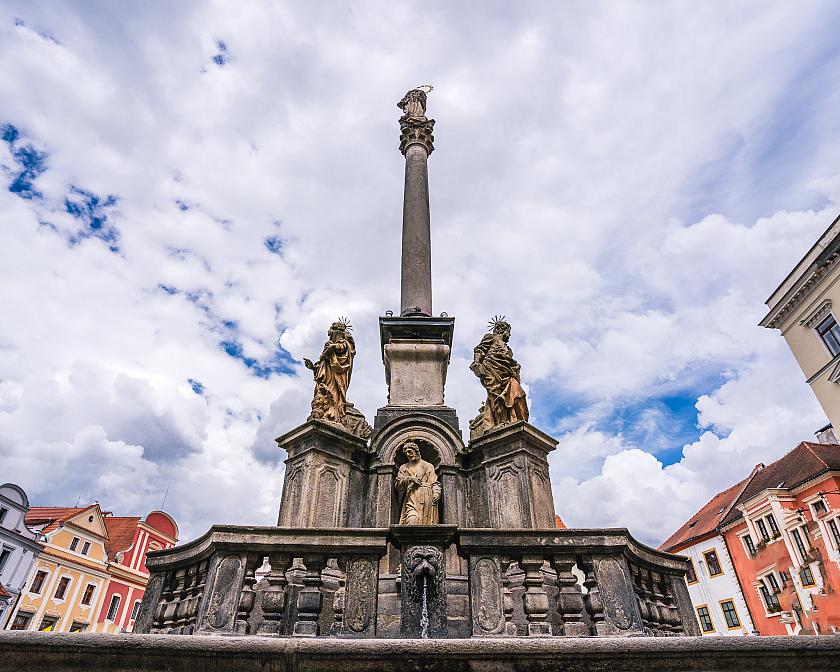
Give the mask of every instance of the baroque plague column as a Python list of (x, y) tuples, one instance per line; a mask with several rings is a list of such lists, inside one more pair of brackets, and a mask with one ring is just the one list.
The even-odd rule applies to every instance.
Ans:
[(470, 424), (470, 441), (465, 444), (456, 411), (445, 403), (445, 385), (453, 341), (454, 317), (433, 313), (428, 160), (433, 150), (434, 120), (427, 117), (427, 86), (409, 90), (399, 103), (400, 151), (404, 158), (405, 177), (402, 222), (400, 310), (378, 318), (387, 395), (371, 426), (348, 398), (357, 346), (346, 318), (331, 323), (318, 361), (303, 360), (315, 379), (311, 413), (305, 422), (276, 440), (287, 459), (277, 527), (215, 526), (198, 540), (149, 557), (147, 564), (152, 574), (134, 631), (177, 634), (371, 638), (626, 636), (696, 634), (697, 628), (684, 580), (688, 562), (640, 545), (624, 530), (555, 530), (554, 505), (547, 458), (558, 442), (531, 425), (519, 365), (510, 346), (511, 325), (498, 316), (475, 349), (471, 369), (487, 393), (479, 415)]

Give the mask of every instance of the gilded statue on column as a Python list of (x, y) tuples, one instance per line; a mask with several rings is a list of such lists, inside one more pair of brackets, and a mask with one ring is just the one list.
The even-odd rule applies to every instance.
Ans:
[(493, 428), (520, 421), (528, 420), (529, 414), (525, 392), (521, 386), (520, 373), (520, 366), (515, 359), (508, 343), (511, 332), (510, 324), (502, 317), (496, 316), (490, 323), (491, 331), (483, 337), (474, 350), (474, 360), (469, 367), (479, 379), (488, 394), (483, 403), (478, 416), (470, 422), (471, 438), (477, 438)]
[(304, 357), (304, 365), (314, 373), (315, 389), (309, 420), (318, 419), (338, 424), (357, 436), (366, 439), (370, 437), (372, 429), (363, 416), (347, 399), (347, 392), (352, 374), (353, 362), (356, 353), (355, 342), (351, 333), (352, 326), (343, 318), (331, 324), (328, 333), (328, 339), (323, 348), (320, 358), (315, 363)]
[(405, 491), (399, 523), (403, 525), (435, 525), (439, 523), (439, 509), (438, 504), (441, 494), (441, 487), (432, 464), (422, 459), (419, 446), (414, 440), (409, 439), (402, 445), (402, 451), (407, 459), (406, 463), (399, 468), (395, 484), (398, 491)]

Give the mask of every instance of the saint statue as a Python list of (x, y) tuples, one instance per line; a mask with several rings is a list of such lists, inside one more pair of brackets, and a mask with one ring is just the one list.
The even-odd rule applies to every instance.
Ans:
[(480, 410), (479, 416), (470, 422), (471, 438), (477, 438), (492, 428), (529, 419), (529, 413), (525, 392), (521, 386), (520, 375), (520, 366), (516, 361), (508, 344), (512, 327), (504, 319), (497, 316), (490, 323), (491, 333), (486, 334), (474, 351), (474, 360), (470, 367), (487, 391), (487, 397)]
[(397, 105), (404, 112), (402, 120), (427, 121), (425, 114), (426, 110), (427, 97), (427, 93), (431, 91), (433, 87), (429, 85), (425, 85), (408, 91), (402, 99)]
[(398, 491), (406, 490), (402, 506), (399, 524), (404, 525), (435, 525), (439, 523), (438, 503), (441, 495), (441, 487), (436, 475), (433, 465), (421, 458), (419, 446), (410, 438), (402, 445), (402, 450), (408, 461), (399, 468), (395, 484)]
[(347, 399), (347, 392), (350, 382), (356, 349), (353, 337), (350, 333), (351, 326), (344, 318), (331, 324), (328, 333), (328, 339), (317, 362), (304, 357), (304, 365), (313, 372), (315, 381), (315, 391), (309, 419), (319, 419), (339, 424), (352, 433), (365, 439), (371, 435), (372, 429), (361, 414)]

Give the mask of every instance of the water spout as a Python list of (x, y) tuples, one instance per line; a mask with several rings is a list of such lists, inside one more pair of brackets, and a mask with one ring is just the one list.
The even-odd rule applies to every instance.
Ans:
[(422, 606), (420, 623), (421, 631), (421, 638), (425, 639), (429, 639), (429, 626), (430, 624), (428, 612), (427, 597), (427, 578), (426, 574), (423, 574), (422, 579)]

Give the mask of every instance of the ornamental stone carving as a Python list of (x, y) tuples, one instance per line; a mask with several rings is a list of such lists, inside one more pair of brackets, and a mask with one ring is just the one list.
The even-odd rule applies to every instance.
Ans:
[(426, 109), (427, 93), (434, 89), (429, 84), (408, 91), (397, 105), (404, 113), (400, 119), (401, 134), (400, 139), (400, 151), (405, 155), (410, 145), (419, 145), (424, 147), (428, 156), (433, 150), (433, 143), (434, 139), (432, 133), (435, 121), (426, 117)]
[(511, 333), (511, 325), (502, 318), (497, 316), (490, 322), (491, 332), (485, 335), (474, 350), (474, 361), (469, 367), (479, 379), (488, 394), (480, 409), (479, 415), (470, 422), (471, 439), (478, 438), (493, 428), (521, 421), (527, 421), (529, 417), (526, 394), (521, 386), (520, 375), (520, 366), (515, 359), (508, 343)]
[(328, 339), (317, 362), (304, 358), (304, 365), (314, 373), (315, 389), (309, 420), (318, 419), (337, 424), (360, 438), (366, 439), (370, 437), (372, 429), (363, 416), (347, 399), (347, 392), (350, 383), (356, 350), (354, 338), (350, 332), (352, 327), (344, 318), (330, 325)]
[(345, 609), (345, 621), (348, 628), (355, 633), (365, 633), (370, 627), (375, 610), (376, 584), (377, 574), (373, 564), (370, 560), (362, 558), (351, 561), (348, 570)]

